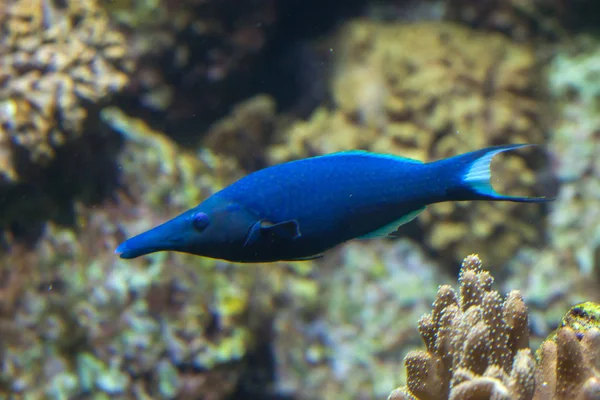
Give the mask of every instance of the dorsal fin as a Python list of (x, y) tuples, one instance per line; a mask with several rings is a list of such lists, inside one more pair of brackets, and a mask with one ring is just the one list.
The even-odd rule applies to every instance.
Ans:
[(405, 157), (389, 154), (376, 153), (363, 150), (348, 150), (339, 152), (327, 154), (321, 156), (313, 157), (316, 158), (334, 157), (353, 156), (360, 156), (377, 158), (388, 159), (397, 161), (401, 161), (415, 163), (420, 164), (424, 163), (422, 161)]

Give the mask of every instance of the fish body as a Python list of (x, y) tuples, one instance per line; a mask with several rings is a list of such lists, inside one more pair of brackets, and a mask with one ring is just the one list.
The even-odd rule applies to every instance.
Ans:
[(134, 258), (151, 252), (170, 250), (237, 262), (266, 262), (282, 260), (300, 260), (318, 257), (325, 251), (351, 239), (385, 236), (393, 232), (401, 225), (413, 219), (430, 204), (447, 201), (482, 200), (525, 202), (545, 202), (553, 199), (541, 197), (533, 198), (501, 195), (494, 191), (490, 182), (490, 165), (493, 155), (528, 145), (507, 145), (487, 148), (437, 161), (427, 163), (395, 156), (361, 151), (350, 151), (309, 158), (276, 165), (250, 174), (213, 195), (195, 207), (163, 224), (124, 242), (115, 251), (122, 258)]

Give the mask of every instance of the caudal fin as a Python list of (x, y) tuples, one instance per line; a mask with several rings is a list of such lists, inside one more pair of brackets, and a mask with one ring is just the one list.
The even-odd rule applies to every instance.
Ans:
[[(503, 195), (496, 192), (493, 188), (491, 182), (491, 163), (494, 156), (500, 153), (524, 147), (535, 146), (530, 144), (514, 144), (510, 145), (495, 146), (460, 155), (452, 158), (456, 162), (463, 165), (465, 168), (459, 168), (462, 180), (460, 186), (460, 191), (470, 199), (479, 199), (500, 200), (516, 202), (524, 202), (535, 203), (553, 201), (555, 198), (539, 197), (527, 197)], [(469, 197), (466, 192), (471, 192)]]

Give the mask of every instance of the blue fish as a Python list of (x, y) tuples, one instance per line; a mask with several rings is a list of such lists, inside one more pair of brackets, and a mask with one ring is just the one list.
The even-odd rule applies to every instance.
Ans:
[(492, 159), (496, 154), (530, 145), (514, 144), (487, 148), (429, 163), (400, 157), (355, 150), (293, 161), (269, 167), (250, 174), (211, 196), (198, 205), (167, 222), (127, 240), (118, 246), (115, 252), (126, 260), (158, 251), (175, 251), (237, 262), (269, 262), (283, 260), (304, 260), (320, 257), (325, 251), (354, 238), (368, 238), (386, 236), (396, 231), (399, 226), (412, 220), (430, 204), (449, 201), (484, 200), (536, 203), (554, 200), (546, 197), (522, 197), (501, 195), (492, 188), (490, 166)]

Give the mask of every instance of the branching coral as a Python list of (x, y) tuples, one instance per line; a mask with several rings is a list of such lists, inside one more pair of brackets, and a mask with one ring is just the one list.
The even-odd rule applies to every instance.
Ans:
[(419, 322), (419, 329), (428, 351), (415, 351), (408, 354), (405, 361), (407, 369), (407, 388), (396, 391), (390, 398), (395, 399), (425, 399), (510, 398), (531, 398), (534, 386), (534, 360), (528, 347), (528, 332), (526, 308), (518, 292), (513, 292), (503, 301), (498, 293), (490, 288), (494, 280), (490, 274), (482, 269), (479, 257), (472, 255), (464, 260), (461, 271), (459, 296), (450, 286), (443, 286), (439, 289), (432, 313), (423, 317)]
[(53, 158), (55, 148), (81, 135), (89, 107), (124, 87), (128, 81), (128, 73), (132, 66), (126, 51), (124, 37), (110, 26), (107, 16), (94, 0), (70, 0), (63, 2), (55, 2), (48, 0), (10, 0), (3, 3), (0, 15), (0, 25), (2, 52), (0, 60), (0, 172), (6, 180), (19, 180), (15, 157), (19, 148), (26, 149), (32, 162), (42, 164)]
[[(360, 21), (350, 23), (342, 29), (338, 43), (333, 47), (338, 66), (332, 83), (333, 95), (338, 108), (334, 111), (318, 110), (309, 121), (296, 124), (280, 138), (284, 145), (272, 147), (271, 162), (341, 150), (364, 149), (430, 161), (495, 144), (544, 142), (542, 117), (544, 105), (538, 98), (538, 74), (533, 49), (512, 43), (501, 35), (476, 32), (453, 24), (427, 23), (405, 25), (381, 24)], [(424, 227), (427, 242), (432, 248), (458, 260), (471, 248), (475, 247), (495, 264), (505, 261), (523, 243), (539, 243), (541, 239), (542, 207), (497, 203), (448, 203), (431, 207), (417, 221)], [(500, 179), (495, 183), (499, 192), (526, 194), (536, 181), (536, 169), (546, 161), (538, 154), (508, 157), (495, 172)]]
[(529, 347), (528, 311), (519, 292), (513, 290), (503, 301), (499, 293), (491, 289), (493, 278), (482, 267), (478, 256), (472, 254), (463, 261), (459, 280), (460, 286), (459, 295), (449, 286), (440, 286), (431, 314), (425, 315), (419, 322), (419, 331), (426, 345), (426, 350), (414, 351), (408, 354), (405, 360), (407, 371), (407, 386), (396, 389), (389, 396), (389, 400), (462, 399), (537, 399), (600, 399), (600, 382), (597, 368), (600, 352), (600, 332), (598, 328), (598, 304), (587, 303), (576, 306), (568, 313), (556, 335), (551, 335), (542, 345), (535, 360)]
[(600, 333), (599, 304), (587, 302), (575, 306), (566, 314), (557, 332), (544, 342), (537, 353), (539, 364), (536, 377), (537, 381), (537, 388), (534, 400), (553, 399), (600, 399)]

